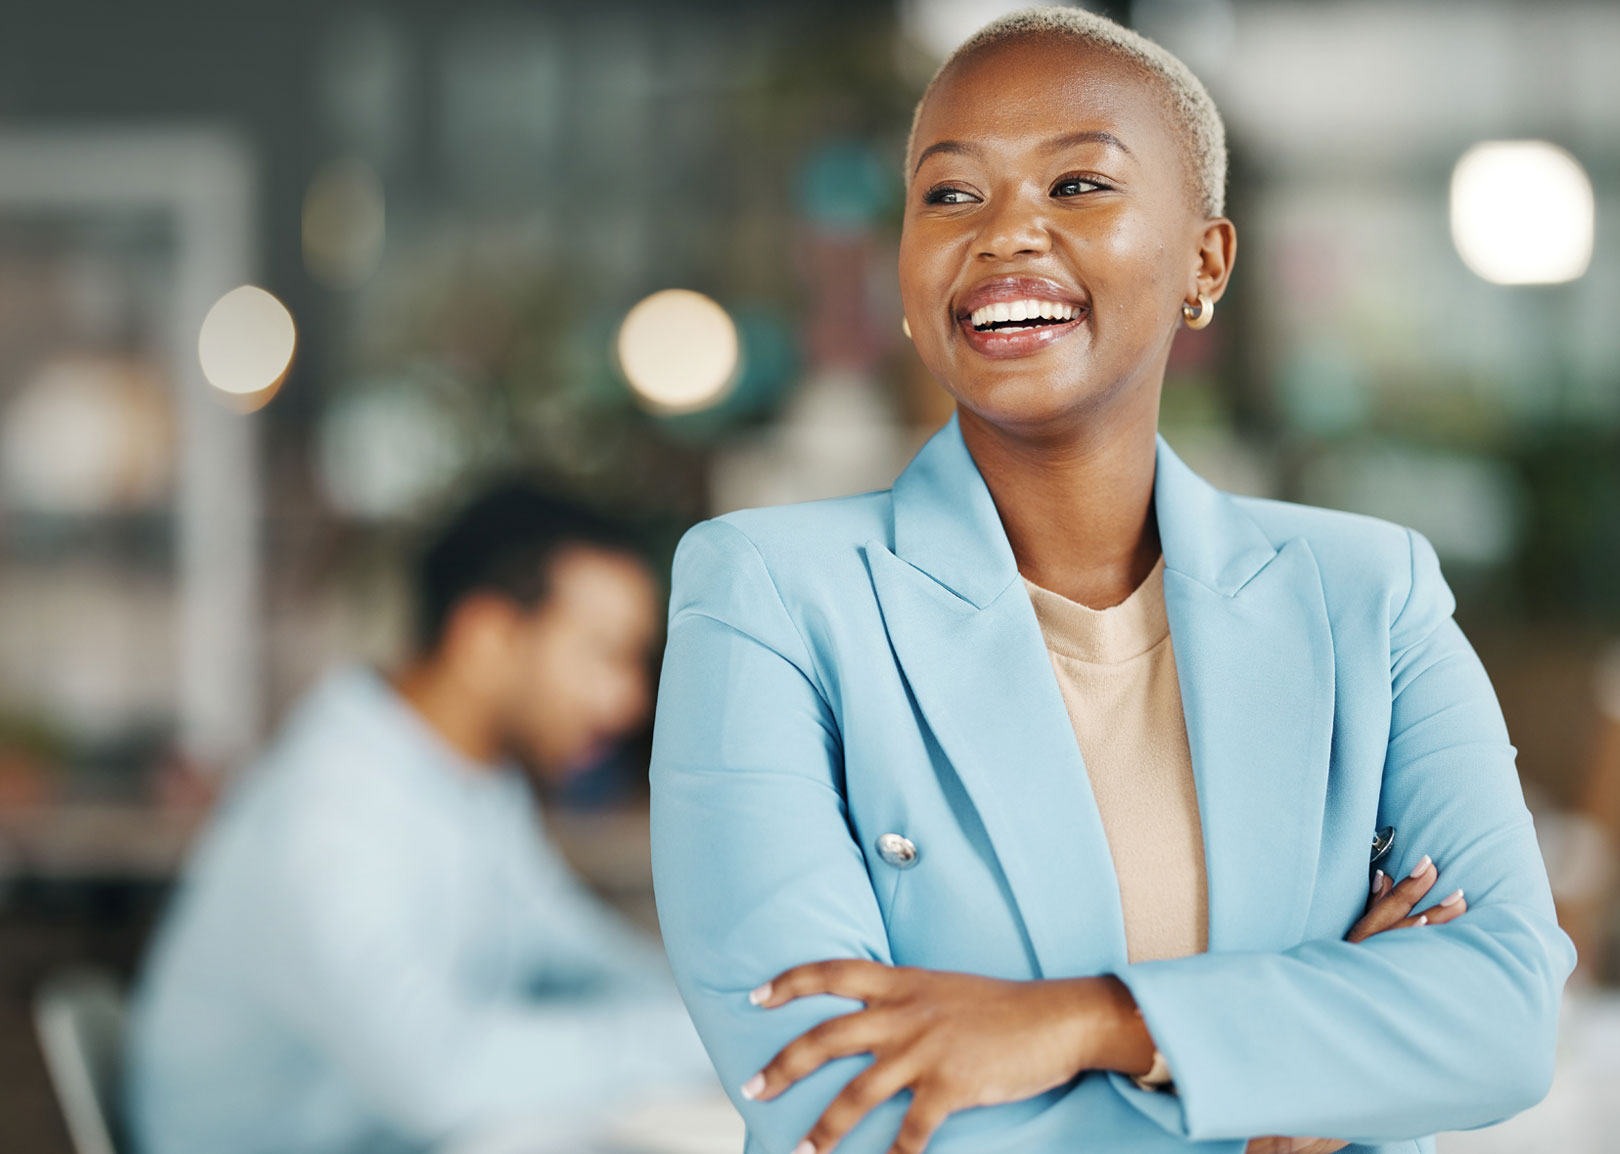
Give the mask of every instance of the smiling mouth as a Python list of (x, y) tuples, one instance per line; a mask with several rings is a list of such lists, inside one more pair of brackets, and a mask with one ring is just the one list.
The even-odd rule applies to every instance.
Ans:
[(1030, 298), (1028, 299), (990, 303), (973, 310), (966, 319), (974, 332), (1012, 335), (1071, 324), (1085, 313), (1083, 306), (1055, 301)]

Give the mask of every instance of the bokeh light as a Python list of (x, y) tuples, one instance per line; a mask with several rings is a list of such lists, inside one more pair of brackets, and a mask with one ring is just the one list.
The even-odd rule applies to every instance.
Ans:
[(424, 502), (441, 493), (465, 467), (470, 454), (464, 428), (442, 399), (455, 383), (419, 381), (407, 377), (375, 380), (343, 391), (328, 406), (318, 431), (315, 464), (323, 490), (334, 508), (347, 515), (368, 520), (386, 520), (416, 513)]
[(942, 60), (962, 42), (991, 20), (1029, 6), (1028, 0), (901, 0), (899, 8), (899, 23), (905, 37), (934, 61)]
[(1589, 176), (1577, 159), (1563, 149), (1546, 141), (1483, 142), (1469, 149), (1456, 164), (1451, 183), (1451, 230), (1458, 252), (1470, 270), (1490, 282), (1507, 285), (1554, 284), (1576, 280), (1585, 273), (1592, 257), (1595, 222), (1594, 192)]
[(253, 285), (243, 285), (223, 295), (208, 312), (201, 326), (197, 350), (205, 378), (217, 389), (239, 396), (257, 393), (277, 385), (290, 364), (297, 338), (291, 313), (274, 295)]
[(619, 364), (640, 403), (653, 411), (667, 414), (696, 412), (708, 408), (726, 396), (738, 376), (741, 348), (737, 327), (725, 309), (705, 295), (688, 290), (672, 289), (651, 294), (631, 309), (620, 326), (615, 347)]
[(375, 271), (381, 259), (385, 238), (385, 199), (382, 185), (375, 171), (361, 159), (345, 158), (327, 164), (314, 175), (304, 197), (302, 216), (302, 248), (306, 269), (315, 280), (332, 289), (351, 289), (363, 284)]
[(10, 507), (48, 514), (99, 514), (152, 507), (165, 495), (173, 477), (174, 449), (167, 381), (149, 364), (122, 358), (79, 354), (48, 361), (23, 383), (0, 413), (0, 486)]

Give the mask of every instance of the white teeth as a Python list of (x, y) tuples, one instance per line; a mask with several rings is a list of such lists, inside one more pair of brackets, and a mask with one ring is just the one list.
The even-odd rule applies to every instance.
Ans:
[(1079, 315), (1079, 306), (1037, 299), (1026, 299), (1017, 301), (989, 304), (974, 310), (970, 315), (970, 323), (976, 327), (999, 322), (1003, 323), (1020, 321), (1037, 318), (1062, 322), (1070, 320)]

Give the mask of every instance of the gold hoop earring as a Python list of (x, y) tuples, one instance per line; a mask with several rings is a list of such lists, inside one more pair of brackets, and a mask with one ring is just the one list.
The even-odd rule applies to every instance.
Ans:
[(1200, 293), (1198, 297), (1198, 305), (1196, 311), (1191, 304), (1184, 303), (1182, 310), (1185, 323), (1189, 329), (1197, 330), (1205, 328), (1213, 318), (1215, 304), (1206, 293)]
[(903, 316), (901, 328), (904, 335), (908, 340), (912, 338), (912, 331), (910, 327), (908, 318)]

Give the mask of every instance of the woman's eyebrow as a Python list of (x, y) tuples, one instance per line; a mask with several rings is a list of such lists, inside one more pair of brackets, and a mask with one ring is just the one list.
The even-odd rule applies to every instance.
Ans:
[(919, 154), (913, 171), (914, 175), (924, 161), (929, 157), (935, 154), (952, 154), (978, 156), (982, 155), (982, 149), (977, 145), (962, 141), (947, 140), (937, 142), (929, 146)]
[[(1104, 130), (1080, 130), (1051, 138), (1041, 146), (1043, 151), (1054, 152), (1080, 144), (1099, 143), (1113, 147), (1134, 158), (1134, 153), (1115, 135)], [(935, 154), (982, 156), (983, 150), (977, 145), (966, 141), (944, 140), (930, 145), (919, 154), (913, 170), (914, 176), (927, 158)]]
[(1111, 133), (1103, 130), (1082, 130), (1053, 137), (1042, 146), (1046, 151), (1053, 152), (1079, 144), (1090, 143), (1100, 143), (1114, 147), (1130, 156), (1134, 156), (1131, 150), (1117, 137)]

